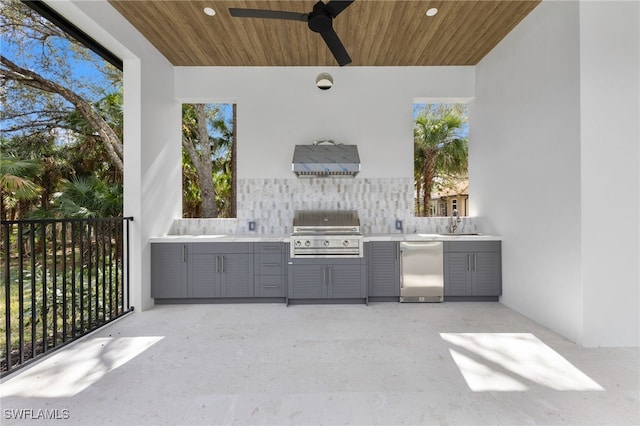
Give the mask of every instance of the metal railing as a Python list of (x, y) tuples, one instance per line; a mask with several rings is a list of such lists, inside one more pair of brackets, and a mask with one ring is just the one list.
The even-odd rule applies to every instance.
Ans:
[(131, 311), (129, 289), (129, 224), (133, 217), (116, 218), (22, 220), (0, 222), (2, 263), (0, 274), (1, 291), (0, 322), (5, 327), (4, 340), (0, 345), (0, 375), (4, 376), (42, 356), (83, 336)]

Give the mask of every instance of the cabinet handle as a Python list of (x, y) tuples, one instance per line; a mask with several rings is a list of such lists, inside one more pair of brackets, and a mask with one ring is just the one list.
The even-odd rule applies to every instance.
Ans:
[(182, 252), (183, 262), (186, 262), (186, 246), (184, 243), (182, 246)]
[(262, 288), (279, 288), (279, 285), (262, 285)]
[(322, 284), (326, 285), (327, 284), (327, 280), (326, 276), (327, 272), (327, 267), (323, 267), (323, 280)]
[(261, 266), (272, 267), (278, 267), (281, 265), (278, 263), (262, 263)]
[(477, 254), (473, 254), (473, 271), (476, 271), (477, 267)]
[(327, 267), (328, 271), (329, 284), (332, 284), (332, 269), (331, 267)]
[(469, 254), (467, 256), (467, 271), (471, 272), (471, 256), (473, 255)]
[(221, 258), (221, 273), (225, 273), (225, 257), (227, 256), (220, 256)]
[(216, 256), (215, 259), (216, 259), (216, 263), (215, 272), (218, 273), (220, 272), (220, 262), (219, 260), (220, 256)]

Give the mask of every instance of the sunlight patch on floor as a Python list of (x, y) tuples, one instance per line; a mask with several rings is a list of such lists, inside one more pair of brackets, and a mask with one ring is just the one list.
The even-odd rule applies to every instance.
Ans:
[(50, 398), (74, 396), (99, 380), (111, 371), (121, 366), (164, 338), (163, 336), (143, 336), (145, 337), (97, 338), (85, 339), (59, 351), (50, 357), (40, 362), (2, 384), (0, 388), (0, 397), (16, 396)]
[(450, 353), (471, 391), (525, 391), (536, 385), (562, 391), (604, 391), (601, 386), (540, 340), (531, 333), (441, 333), (441, 338), (451, 344)]

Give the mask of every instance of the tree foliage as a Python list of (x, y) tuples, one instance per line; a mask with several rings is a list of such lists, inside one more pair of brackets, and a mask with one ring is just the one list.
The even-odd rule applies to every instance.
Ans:
[[(3, 106), (1, 119), (3, 134), (0, 147), (2, 151), (1, 189), (3, 218), (19, 219), (34, 216), (45, 217), (64, 214), (56, 200), (65, 200), (64, 191), (74, 189), (70, 182), (93, 182), (93, 189), (100, 191), (101, 186), (121, 188), (123, 163), (122, 138), (122, 95), (121, 72), (109, 64), (20, 1), (9, 0), (1, 2), (0, 28), (3, 38), (0, 56), (0, 100)], [(92, 211), (111, 211), (121, 215), (122, 198), (114, 197), (121, 204), (116, 210), (91, 208)], [(32, 169), (15, 169), (16, 165), (34, 165)], [(23, 189), (18, 191), (14, 185), (23, 178)]]
[(429, 200), (435, 184), (445, 185), (452, 180), (459, 179), (467, 175), (468, 165), (468, 140), (464, 135), (464, 127), (466, 123), (466, 113), (463, 105), (457, 104), (426, 104), (416, 117), (414, 124), (414, 174), (416, 185), (416, 193), (418, 198), (417, 209), (417, 216), (430, 216)]
[(232, 193), (234, 175), (232, 158), (234, 135), (233, 121), (227, 120), (220, 104), (183, 104), (182, 111), (183, 179), (183, 217), (232, 217), (234, 212), (233, 208)]

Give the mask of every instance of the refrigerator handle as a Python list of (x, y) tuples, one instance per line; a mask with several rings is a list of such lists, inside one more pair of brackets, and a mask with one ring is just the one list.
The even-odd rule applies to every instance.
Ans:
[(402, 271), (403, 271), (403, 262), (402, 249), (398, 245), (399, 259), (400, 281), (400, 288), (403, 289), (404, 287), (404, 279)]

